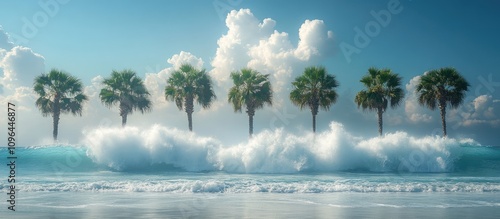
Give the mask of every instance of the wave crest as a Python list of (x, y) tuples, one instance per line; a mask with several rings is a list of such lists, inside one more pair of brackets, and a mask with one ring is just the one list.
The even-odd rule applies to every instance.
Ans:
[(387, 172), (393, 171), (416, 172), (449, 172), (455, 170), (455, 163), (461, 156), (460, 145), (478, 146), (479, 144), (470, 139), (455, 139), (436, 136), (420, 138), (413, 137), (404, 132), (389, 133), (384, 136), (366, 139), (355, 136), (346, 131), (341, 123), (331, 122), (329, 130), (314, 135), (310, 133), (302, 135), (289, 134), (282, 129), (261, 132), (249, 140), (235, 145), (224, 145), (214, 138), (202, 137), (190, 132), (167, 128), (159, 125), (155, 125), (145, 131), (135, 127), (117, 128), (100, 128), (86, 133), (85, 143), (88, 147), (88, 154), (96, 163), (106, 165), (116, 170), (123, 171), (148, 168), (152, 165), (165, 164), (189, 171), (214, 171), (218, 170), (235, 173), (287, 173), (310, 172), (351, 171), (364, 171)]

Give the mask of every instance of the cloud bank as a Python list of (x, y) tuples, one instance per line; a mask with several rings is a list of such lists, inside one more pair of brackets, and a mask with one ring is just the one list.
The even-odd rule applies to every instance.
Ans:
[(302, 73), (305, 66), (317, 64), (320, 59), (323, 59), (333, 54), (334, 44), (333, 32), (328, 30), (325, 24), (322, 20), (307, 20), (303, 23), (298, 31), (299, 41), (297, 45), (293, 45), (289, 37), (288, 33), (279, 31), (275, 29), (276, 21), (270, 18), (266, 18), (261, 21), (253, 15), (249, 9), (241, 9), (238, 11), (234, 10), (229, 13), (226, 19), (227, 33), (220, 38), (217, 43), (218, 47), (214, 58), (211, 63), (213, 68), (211, 72), (212, 76), (219, 86), (226, 88), (230, 86), (229, 76), (232, 71), (239, 70), (244, 67), (249, 67), (257, 70), (265, 74), (270, 74), (273, 85), (273, 89), (279, 98), (285, 93), (284, 87), (288, 85), (294, 77)]

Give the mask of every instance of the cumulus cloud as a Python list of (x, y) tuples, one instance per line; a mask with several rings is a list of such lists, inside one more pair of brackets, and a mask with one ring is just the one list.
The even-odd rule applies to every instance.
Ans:
[(276, 22), (271, 19), (265, 19), (262, 23), (253, 15), (249, 9), (242, 9), (238, 11), (233, 10), (229, 13), (226, 19), (226, 25), (228, 28), (228, 32), (217, 41), (218, 46), (215, 57), (211, 63), (214, 69), (212, 73), (218, 82), (226, 82), (231, 71), (239, 69), (246, 66), (250, 59), (248, 52), (251, 47), (256, 45), (259, 41), (272, 33)]
[(416, 87), (420, 81), (420, 76), (416, 76), (410, 80), (408, 84), (406, 84), (406, 88), (407, 92), (406, 91), (405, 108), (405, 112), (408, 120), (413, 123), (417, 123), (422, 122), (427, 123), (431, 122), (434, 118), (429, 114), (433, 112), (431, 111), (425, 107), (419, 105), (418, 100), (418, 96), (416, 92)]
[(3, 58), (0, 62), (0, 67), (3, 68), (3, 77), (1, 80), (3, 81), (3, 85), (12, 89), (18, 86), (31, 86), (33, 83), (33, 78), (38, 75), (45, 71), (45, 61), (44, 57), (37, 53), (33, 52), (30, 48), (19, 46), (14, 46), (11, 50), (6, 52), (3, 56)]
[(168, 68), (163, 69), (156, 73), (150, 73), (146, 74), (144, 81), (146, 86), (151, 94), (152, 101), (156, 104), (154, 107), (162, 109), (168, 106), (168, 103), (165, 99), (164, 93), (164, 89), (166, 85), (166, 82), (172, 72), (180, 68), (181, 64), (190, 64), (198, 69), (202, 69), (204, 63), (202, 59), (197, 57), (189, 52), (182, 51), (178, 54), (175, 54), (171, 57), (167, 59), (167, 62), (173, 66)]
[[(104, 79), (104, 77), (100, 75), (98, 75), (91, 79), (91, 84), (86, 86), (85, 86), (84, 90), (85, 96), (86, 94), (89, 100), (86, 104), (82, 105), (84, 106), (84, 114), (89, 115), (100, 115), (104, 114), (100, 111), (103, 110), (109, 111), (107, 108), (106, 110), (100, 101), (100, 99), (99, 94), (101, 89), (104, 87), (102, 83)], [(118, 109), (113, 109), (111, 110), (118, 113)]]
[(483, 124), (484, 125), (488, 125), (492, 127), (496, 127), (500, 126), (500, 102), (494, 98), (490, 95), (482, 95), (477, 97), (472, 101), (467, 103), (462, 107), (458, 109), (450, 111), (451, 121), (455, 121), (460, 126), (469, 127)]
[(155, 103), (154, 108), (163, 108), (167, 106), (167, 103), (165, 99), (164, 92), (164, 88), (165, 88), (168, 77), (173, 70), (173, 68), (168, 68), (156, 73), (146, 74), (146, 76), (144, 80), (144, 83), (151, 95), (152, 102)]
[(265, 74), (270, 74), (274, 91), (279, 94), (283, 89), (291, 80), (293, 76), (300, 74), (305, 66), (309, 65), (313, 65), (317, 63), (317, 58), (326, 56), (332, 54), (333, 46), (333, 32), (328, 30), (323, 21), (319, 20), (306, 20), (301, 26), (299, 30), (299, 41), (297, 45), (293, 45), (287, 32), (280, 32), (275, 29), (276, 21), (269, 18), (264, 19), (261, 21), (253, 15), (249, 9), (241, 9), (238, 11), (234, 10), (229, 13), (226, 20), (226, 25), (228, 29), (227, 33), (220, 38), (217, 42), (218, 46), (215, 57), (211, 63), (213, 67), (211, 73), (219, 85), (227, 88), (231, 84), (228, 83), (229, 75), (232, 71), (238, 70), (244, 67), (249, 67), (257, 70)]
[(299, 31), (299, 36), (300, 40), (297, 48), (295, 51), (295, 55), (298, 59), (303, 60), (310, 60), (311, 56), (318, 55), (322, 55), (323, 52), (327, 54), (331, 52), (332, 46), (335, 44), (331, 43), (329, 44), (324, 42), (329, 42), (333, 37), (333, 32), (327, 30), (325, 25), (322, 20), (306, 20), (302, 25)]
[(0, 99), (1, 99), (0, 103), (5, 106), (9, 102), (16, 104), (18, 111), (30, 112), (34, 110), (33, 106), (34, 98), (35, 98), (31, 87), (33, 83), (33, 78), (44, 71), (45, 67), (44, 61), (44, 57), (34, 52), (30, 48), (19, 46), (13, 46), (8, 40), (8, 35), (0, 28)]
[(174, 69), (178, 69), (184, 64), (190, 64), (194, 66), (194, 67), (198, 69), (202, 69), (203, 67), (204, 62), (203, 61), (201, 58), (198, 58), (190, 53), (188, 52), (182, 51), (178, 54), (176, 54), (167, 60), (167, 62), (173, 65)]
[(14, 46), (12, 42), (10, 42), (8, 34), (4, 31), (1, 25), (0, 26), (0, 49), (11, 50)]
[[(223, 93), (227, 91), (231, 85), (229, 78), (231, 72), (245, 67), (249, 67), (258, 71), (264, 74), (270, 74), (270, 79), (273, 86), (275, 107), (284, 107), (284, 100), (290, 91), (286, 89), (295, 76), (300, 75), (306, 66), (318, 64), (321, 59), (333, 54), (333, 31), (328, 31), (324, 22), (320, 20), (307, 20), (303, 23), (298, 31), (299, 41), (295, 46), (291, 41), (288, 33), (279, 31), (275, 29), (276, 21), (266, 18), (261, 21), (253, 15), (249, 9), (241, 9), (238, 11), (234, 10), (229, 13), (226, 20), (226, 25), (228, 29), (227, 33), (218, 40), (218, 46), (215, 57), (211, 63), (213, 68), (211, 74), (220, 89), (219, 93)], [(214, 105), (222, 105), (219, 99), (219, 103)]]

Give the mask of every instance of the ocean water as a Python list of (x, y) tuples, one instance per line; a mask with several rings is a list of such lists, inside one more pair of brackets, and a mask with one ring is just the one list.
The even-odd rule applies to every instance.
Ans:
[[(344, 130), (341, 124), (332, 123), (330, 129), (315, 136), (311, 134), (297, 135), (289, 134), (282, 130), (264, 131), (253, 138), (234, 145), (225, 145), (214, 138), (202, 137), (195, 134), (156, 125), (147, 130), (130, 127), (126, 128), (100, 128), (85, 133), (85, 138), (80, 145), (68, 145), (64, 144), (22, 147), (16, 148), (16, 212), (8, 210), (9, 203), (4, 201), (0, 209), (0, 218), (286, 218), (479, 218), (497, 218), (500, 213), (500, 147), (483, 146), (471, 139), (446, 139), (436, 136), (417, 138), (403, 132), (390, 133), (383, 137), (367, 138), (356, 137)], [(4, 163), (0, 170), (5, 179), (0, 182), (1, 200), (6, 200), (9, 189), (7, 181), (8, 169)], [(0, 148), (0, 162), (7, 163), (7, 148)]]

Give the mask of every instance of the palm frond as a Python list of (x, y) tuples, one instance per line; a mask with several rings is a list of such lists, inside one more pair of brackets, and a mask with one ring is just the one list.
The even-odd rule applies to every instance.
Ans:
[(470, 84), (460, 75), (456, 69), (448, 67), (430, 71), (420, 77), (420, 81), (416, 88), (418, 95), (419, 105), (426, 106), (430, 109), (433, 110), (440, 104), (448, 105), (453, 108), (459, 107), (463, 102), (466, 93)]
[(179, 109), (182, 110), (184, 106), (184, 103), (188, 97), (193, 97), (195, 101), (204, 108), (209, 108), (214, 100), (216, 99), (216, 96), (212, 86), (212, 81), (208, 73), (204, 70), (199, 70), (189, 64), (183, 64), (180, 68), (171, 75), (167, 81), (167, 85), (165, 88), (165, 98), (170, 101), (174, 101)]
[(359, 92), (355, 99), (355, 103), (362, 109), (371, 111), (381, 109), (385, 111), (389, 105), (394, 108), (400, 105), (405, 96), (404, 91), (401, 87), (401, 77), (393, 72), (389, 69), (378, 69), (373, 67), (368, 69), (368, 73), (359, 81), (364, 85), (366, 89)]
[(228, 95), (228, 102), (231, 103), (235, 112), (241, 112), (242, 106), (244, 106), (251, 111), (262, 108), (266, 105), (272, 106), (272, 99), (273, 95), (272, 88), (271, 84), (269, 80), (269, 75), (264, 75), (252, 69), (244, 68), (239, 71), (231, 73), (231, 78), (233, 81), (234, 86), (230, 88)]
[(292, 103), (297, 106), (298, 106), (301, 110), (308, 106), (313, 111), (319, 108), (325, 110), (329, 110), (329, 107), (337, 101), (338, 95), (334, 89), (339, 86), (339, 84), (333, 75), (330, 75), (327, 73), (325, 68), (320, 66), (321, 67), (307, 67), (302, 75), (296, 78), (292, 83), (293, 88), (289, 96)]
[(142, 113), (150, 111), (152, 108), (152, 103), (150, 100), (150, 94), (146, 88), (141, 78), (139, 78), (133, 70), (125, 69), (126, 70), (119, 71), (113, 70), (110, 77), (103, 80), (104, 89), (102, 88), (99, 95), (102, 103), (109, 108), (115, 105), (119, 106), (122, 113), (131, 114), (134, 110), (138, 110)]
[(55, 69), (53, 69), (47, 74), (42, 74), (39, 76), (35, 77), (33, 90), (39, 97), (35, 103), (37, 107), (41, 111), (43, 116), (54, 115), (57, 108), (62, 113), (71, 113), (75, 115), (81, 115), (83, 108), (83, 103), (87, 101), (88, 97), (83, 92), (83, 86), (80, 80), (66, 72)]

